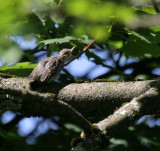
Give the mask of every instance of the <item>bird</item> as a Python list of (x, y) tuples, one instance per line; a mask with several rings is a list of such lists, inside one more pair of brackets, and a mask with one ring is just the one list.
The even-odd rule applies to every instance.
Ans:
[(60, 51), (58, 56), (54, 56), (48, 57), (40, 61), (27, 78), (42, 84), (45, 83), (49, 83), (56, 80), (56, 79), (60, 72), (63, 68), (65, 65), (65, 63), (70, 61), (75, 57), (71, 54), (75, 47), (74, 47), (70, 49), (65, 48)]

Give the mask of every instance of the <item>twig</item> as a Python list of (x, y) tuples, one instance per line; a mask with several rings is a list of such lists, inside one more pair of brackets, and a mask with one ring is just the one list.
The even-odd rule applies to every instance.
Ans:
[[(153, 89), (155, 88), (151, 88), (144, 93), (134, 98), (129, 102), (125, 104), (116, 111), (111, 115), (105, 119), (96, 124), (101, 131), (107, 132), (107, 135), (110, 137), (114, 137), (119, 131), (119, 129), (124, 130), (122, 129), (132, 124), (136, 121), (136, 120), (145, 115), (154, 114), (153, 111), (158, 111), (157, 103), (159, 103), (160, 95), (159, 90)], [(149, 104), (153, 104), (152, 106)]]
[(84, 53), (88, 48), (89, 50), (89, 48), (95, 41), (95, 39), (83, 49), (82, 53)]
[(63, 65), (66, 66), (70, 63), (75, 59), (80, 57), (83, 53), (87, 51), (91, 45), (95, 42), (95, 39), (83, 49), (82, 52), (72, 58), (70, 61)]
[(60, 107), (61, 105), (62, 109), (66, 111), (66, 114), (68, 114), (68, 117), (72, 120), (73, 120), (74, 123), (81, 127), (84, 131), (84, 132), (88, 134), (88, 133), (92, 133), (91, 132), (93, 128), (92, 129), (92, 124), (79, 112), (77, 110), (67, 103), (61, 100), (57, 100)]
[(61, 1), (58, 3), (58, 6), (60, 6), (63, 0), (59, 0)]

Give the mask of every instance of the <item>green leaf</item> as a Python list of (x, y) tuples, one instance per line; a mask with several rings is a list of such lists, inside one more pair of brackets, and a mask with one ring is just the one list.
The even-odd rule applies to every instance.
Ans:
[(92, 42), (92, 40), (87, 37), (89, 36), (85, 35), (80, 36), (83, 38), (78, 38), (79, 41), (85, 44), (88, 44)]
[(153, 32), (160, 32), (160, 26), (154, 26), (150, 28)]
[[(21, 22), (23, 21), (24, 17), (28, 12), (29, 10), (29, 6), (27, 7), (26, 8), (25, 3), (28, 1), (26, 0), (18, 0), (12, 2), (12, 4), (10, 0), (1, 1), (3, 0), (1, 0), (0, 3), (0, 23), (1, 21), (0, 26), (0, 38), (2, 34), (2, 37), (4, 36), (3, 34), (8, 34), (12, 32), (14, 32), (19, 29), (17, 25)], [(28, 5), (30, 5), (30, 2), (28, 2)]]
[(136, 11), (142, 12), (140, 13), (143, 14), (141, 13), (146, 14), (147, 13), (148, 14), (152, 14), (153, 15), (157, 14), (153, 6), (144, 6), (141, 8), (139, 8), (135, 6), (132, 8)]
[(112, 40), (108, 41), (108, 42), (111, 47), (116, 47), (114, 48), (118, 49), (122, 48), (123, 44), (123, 41), (113, 41)]
[(154, 8), (155, 7), (143, 7), (141, 10), (149, 14), (157, 14)]
[(38, 34), (43, 32), (44, 28), (42, 21), (39, 19), (35, 13), (32, 13), (27, 16), (27, 20), (26, 23), (23, 24), (23, 26), (21, 26), (20, 31), (24, 34), (29, 34), (27, 33), (31, 34), (30, 33)]
[(0, 72), (6, 73), (8, 74), (15, 75), (19, 77), (24, 77), (28, 76), (36, 65), (37, 64), (32, 64), (28, 62), (22, 62), (24, 63), (20, 63), (10, 66), (4, 66), (0, 67)]
[(52, 14), (50, 17), (55, 23), (60, 24), (64, 23), (65, 17), (63, 17), (57, 14), (52, 15), (54, 14)]
[(40, 42), (43, 43), (46, 45), (48, 44), (59, 43), (59, 44), (66, 43), (70, 42), (71, 40), (75, 40), (75, 38), (71, 36), (67, 36), (63, 38), (59, 38), (44, 40)]
[(147, 38), (140, 34), (134, 31), (131, 31), (132, 34), (137, 37), (141, 39), (142, 40), (143, 40), (148, 43), (151, 43)]
[(146, 31), (142, 33), (144, 34), (142, 35), (146, 35), (144, 36), (141, 35), (143, 34), (139, 34), (134, 32), (134, 34), (130, 35), (130, 37), (128, 41), (126, 43), (122, 48), (121, 51), (125, 51), (124, 52), (126, 56), (127, 57), (131, 57), (129, 56), (136, 57), (145, 57), (143, 56), (147, 57), (158, 56), (160, 55), (160, 49), (159, 42), (160, 36), (160, 32), (158, 32), (154, 33), (150, 31)]
[(152, 140), (149, 138), (141, 136), (139, 136), (139, 139), (145, 144), (149, 144), (147, 145), (152, 144), (156, 146), (159, 146), (159, 143), (153, 140)]
[(120, 139), (112, 138), (110, 141), (112, 145), (112, 147), (110, 148), (112, 148), (119, 145), (123, 145), (124, 147), (128, 147), (128, 142), (126, 140), (122, 139)]
[(29, 54), (25, 52), (24, 53), (24, 57), (25, 55), (28, 59), (28, 60), (32, 62), (32, 61), (36, 61), (36, 59), (34, 55)]
[(119, 21), (123, 22), (127, 22), (130, 20), (131, 22), (131, 18), (133, 17), (133, 14), (132, 9), (131, 9), (124, 5), (119, 4), (117, 5), (116, 3), (112, 2), (104, 2), (106, 1), (101, 2), (101, 3), (97, 1), (83, 0), (76, 0), (78, 1), (72, 0), (68, 0), (66, 4), (65, 2), (65, 11), (70, 15), (74, 15), (72, 16), (83, 18), (90, 21), (97, 22), (106, 22), (109, 17), (112, 16), (119, 16)]
[(0, 53), (1, 51), (0, 59), (4, 60), (4, 64), (6, 65), (14, 62), (14, 63), (18, 62), (21, 58), (23, 54), (23, 52), (17, 45), (11, 44), (11, 41), (8, 41), (8, 45), (5, 46), (5, 44), (1, 45), (0, 46)]
[(55, 44), (53, 43), (57, 44), (56, 43), (62, 44), (63, 43), (67, 43), (73, 40), (76, 40), (80, 42), (85, 44), (89, 44), (92, 40), (87, 37), (89, 36), (85, 35), (82, 35), (82, 38), (78, 38), (76, 39), (75, 37), (71, 36), (67, 36), (63, 38), (59, 38), (44, 40), (39, 43), (44, 43), (45, 45), (50, 44)]
[(73, 130), (75, 132), (80, 132), (81, 130), (79, 127), (73, 124), (69, 123), (65, 123), (64, 126), (66, 128), (70, 130)]
[(10, 132), (8, 132), (1, 128), (0, 129), (0, 136), (5, 139), (7, 140), (14, 141), (19, 140), (19, 141), (23, 140), (19, 135), (13, 132), (8, 131)]

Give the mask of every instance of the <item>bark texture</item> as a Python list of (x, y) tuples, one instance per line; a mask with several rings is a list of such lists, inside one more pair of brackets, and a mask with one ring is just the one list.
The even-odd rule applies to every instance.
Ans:
[[(74, 123), (78, 124), (88, 135), (85, 136), (80, 143), (73, 148), (73, 150), (84, 150), (97, 151), (103, 148), (104, 144), (106, 145), (108, 141), (108, 137), (112, 137), (116, 135), (119, 131), (119, 129), (123, 129), (134, 123), (137, 119), (144, 115), (151, 114), (160, 114), (160, 80), (137, 81), (131, 82), (91, 82), (83, 83), (61, 84), (54, 83), (45, 85), (38, 85), (33, 81), (28, 79), (16, 78), (4, 78), (0, 77), (0, 113), (4, 112), (8, 110), (20, 112), (26, 116), (51, 116), (58, 115), (66, 117)], [(93, 125), (84, 117), (88, 117), (86, 116), (101, 117), (103, 120)]]
[(66, 116), (65, 112), (58, 110), (60, 109), (57, 100), (61, 100), (69, 104), (84, 115), (87, 116), (92, 116), (105, 117), (111, 114), (124, 103), (131, 101), (135, 97), (139, 96), (148, 90), (153, 87), (160, 87), (160, 81), (158, 80), (139, 81), (129, 82), (100, 82), (82, 83), (64, 84), (60, 84), (54, 83), (46, 85), (36, 85), (32, 80), (17, 78), (10, 78), (6, 79), (2, 78), (0, 80), (0, 95), (1, 99), (0, 104), (0, 111), (3, 112), (7, 110), (12, 110), (17, 112), (22, 111), (26, 114), (32, 115), (34, 112), (34, 115), (61, 115)]

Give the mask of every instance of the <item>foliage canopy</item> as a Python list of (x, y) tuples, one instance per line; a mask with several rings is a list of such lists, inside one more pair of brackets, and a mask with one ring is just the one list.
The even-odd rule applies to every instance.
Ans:
[[(37, 62), (37, 53), (45, 52), (48, 57), (54, 52), (60, 51), (63, 48), (69, 48), (76, 46), (76, 53), (81, 52), (84, 47), (94, 39), (96, 40), (93, 51), (87, 51), (86, 56), (88, 60), (109, 70), (103, 74), (97, 77), (100, 78), (122, 80), (151, 79), (159, 75), (160, 63), (160, 22), (159, 20), (160, 12), (155, 8), (150, 0), (137, 0), (133, 1), (121, 0), (73, 0), (18, 0), (11, 2), (9, 0), (0, 1), (0, 45), (1, 63), (0, 72), (7, 73), (21, 77), (27, 77), (35, 65), (28, 62)], [(15, 125), (23, 119), (21, 115), (17, 114), (15, 118), (6, 124), (1, 123), (0, 130), (0, 148), (3, 150), (59, 150), (69, 150), (69, 141), (81, 130), (76, 126), (66, 122), (68, 120), (55, 117), (48, 119), (44, 118), (34, 126), (31, 132), (24, 136), (20, 136), (17, 132)], [(112, 151), (117, 150), (133, 150), (137, 149), (144, 150), (158, 150), (160, 146), (160, 138), (158, 134), (159, 128), (155, 125), (151, 130), (146, 123), (153, 120), (158, 121), (160, 117), (149, 117), (144, 120), (142, 124), (130, 127), (124, 132), (119, 134), (116, 138), (112, 139), (108, 150)], [(58, 125), (59, 129), (55, 129), (50, 127), (42, 134), (38, 129), (41, 124), (47, 121)], [(19, 37), (26, 41), (36, 40), (36, 46), (32, 50), (26, 46), (24, 49), (18, 41)], [(63, 74), (58, 78), (61, 81), (71, 80), (75, 78), (65, 69)], [(82, 76), (79, 76), (80, 79), (89, 79), (90, 70)], [(98, 51), (104, 51), (107, 55), (103, 58), (98, 55)], [(96, 121), (97, 119), (91, 117), (91, 121)], [(111, 65), (106, 61), (112, 61)], [(17, 142), (21, 142), (18, 147)], [(152, 131), (155, 135), (152, 137)], [(7, 66), (12, 64), (14, 66)]]

